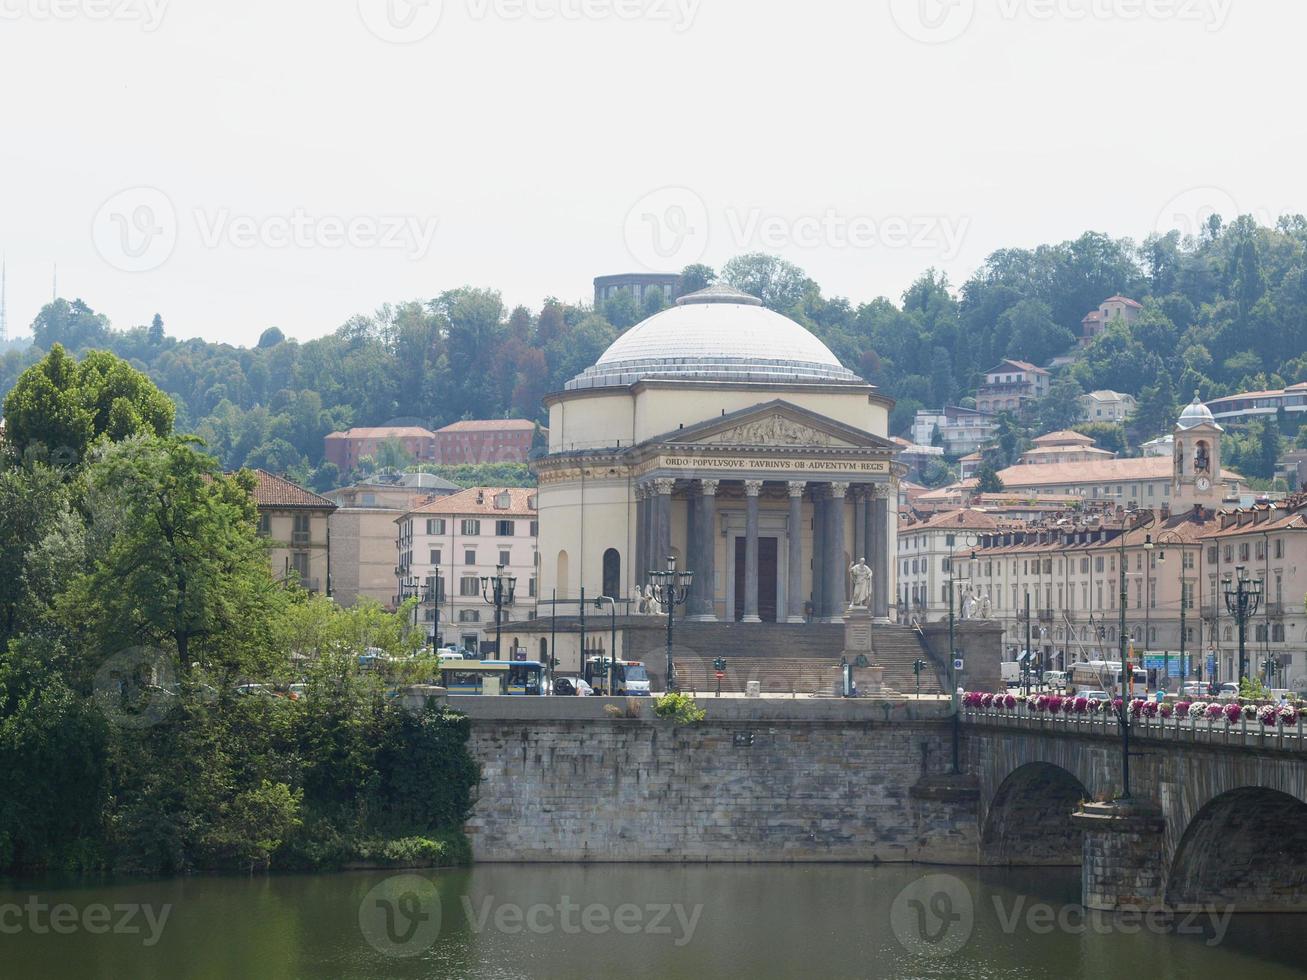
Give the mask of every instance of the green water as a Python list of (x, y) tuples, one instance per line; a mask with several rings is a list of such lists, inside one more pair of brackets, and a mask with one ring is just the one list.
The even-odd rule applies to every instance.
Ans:
[(1203, 917), (1166, 923), (1083, 914), (1077, 905), (1078, 871), (1000, 872), (896, 866), (487, 866), (399, 879), (386, 873), (80, 884), (0, 882), (0, 976), (7, 978), (283, 978), (566, 978), (635, 976), (652, 978), (935, 977), (1176, 978), (1180, 980), (1298, 977), (1307, 975), (1307, 915)]

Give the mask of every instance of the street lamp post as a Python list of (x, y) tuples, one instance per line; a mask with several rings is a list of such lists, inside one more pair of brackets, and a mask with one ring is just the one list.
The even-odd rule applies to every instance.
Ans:
[(610, 610), (611, 634), (611, 647), (608, 659), (609, 673), (608, 694), (613, 697), (616, 693), (615, 681), (616, 667), (617, 633), (616, 622), (616, 599), (608, 596), (601, 596), (595, 599), (594, 604), (596, 609), (602, 609), (604, 603), (608, 603)]
[(663, 606), (667, 614), (666, 637), (666, 690), (669, 694), (677, 689), (673, 656), (674, 618), (677, 605), (685, 605), (693, 582), (694, 572), (690, 570), (678, 571), (675, 556), (667, 556), (665, 570), (652, 570), (647, 574), (653, 591), (655, 600)]
[[(1157, 560), (1158, 564), (1164, 564), (1166, 559), (1164, 546), (1170, 539), (1179, 544), (1181, 555), (1179, 579), (1180, 624), (1179, 651), (1180, 664), (1182, 677), (1188, 678), (1186, 658), (1186, 603), (1184, 570), (1186, 546), (1181, 537), (1175, 531), (1164, 531), (1158, 536), (1157, 543), (1158, 549)], [(1169, 644), (1164, 652), (1164, 674), (1169, 688)]]
[(1246, 628), (1248, 623), (1255, 616), (1260, 605), (1263, 592), (1263, 581), (1259, 579), (1248, 579), (1246, 566), (1239, 564), (1236, 568), (1236, 577), (1233, 581), (1228, 575), (1222, 582), (1227, 609), (1234, 618), (1238, 629), (1238, 649), (1239, 665), (1237, 682), (1241, 684), (1247, 673), (1246, 652)]
[(515, 596), (516, 578), (505, 573), (505, 565), (496, 565), (496, 572), (494, 576), (482, 576), (481, 580), (483, 600), (488, 604), (493, 605), (495, 610), (495, 660), (501, 660), (502, 616), (503, 606), (512, 604)]
[[(960, 773), (960, 706), (957, 690), (957, 653), (955, 635), (955, 585), (958, 580), (956, 572), (956, 563), (951, 550), (949, 564), (948, 592), (949, 598), (949, 661), (950, 697), (953, 708), (952, 715), (952, 761), (954, 774)], [(973, 579), (978, 560), (974, 547), (970, 552), (969, 569)]]

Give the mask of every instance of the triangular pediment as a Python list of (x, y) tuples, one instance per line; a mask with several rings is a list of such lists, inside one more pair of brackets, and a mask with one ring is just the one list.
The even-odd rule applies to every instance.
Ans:
[(811, 449), (872, 449), (896, 451), (898, 447), (889, 441), (781, 400), (775, 400), (669, 433), (650, 441), (658, 443), (721, 447)]

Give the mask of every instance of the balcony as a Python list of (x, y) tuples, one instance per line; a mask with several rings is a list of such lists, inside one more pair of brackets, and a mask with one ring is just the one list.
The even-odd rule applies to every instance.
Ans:
[(311, 544), (311, 532), (306, 530), (297, 530), (292, 532), (292, 545), (297, 546), (307, 546)]

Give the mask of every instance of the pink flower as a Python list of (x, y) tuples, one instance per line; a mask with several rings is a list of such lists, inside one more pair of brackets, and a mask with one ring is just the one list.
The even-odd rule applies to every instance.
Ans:
[(1172, 717), (1174, 710), (1173, 706), (1169, 703), (1165, 702), (1159, 706), (1160, 713), (1163, 719), (1168, 719)]
[(1262, 725), (1266, 727), (1274, 727), (1278, 724), (1279, 714), (1278, 709), (1273, 705), (1264, 705), (1258, 712), (1258, 717)]
[(981, 706), (986, 709), (989, 709), (993, 707), (994, 699), (994, 694), (986, 693), (980, 697)]
[(1188, 718), (1191, 705), (1191, 703), (1182, 701), (1175, 704), (1175, 713), (1180, 718)]
[(1073, 702), (1074, 712), (1077, 714), (1086, 714), (1089, 708), (1089, 700), (1083, 697), (1076, 697)]
[[(1142, 713), (1144, 717), (1152, 719), (1156, 717), (1158, 713), (1158, 704), (1154, 701), (1147, 701), (1142, 703)], [(1139, 703), (1137, 700), (1132, 706), (1132, 712), (1134, 709), (1134, 705)]]
[(1295, 726), (1298, 722), (1298, 710), (1291, 706), (1286, 706), (1279, 709), (1279, 721), (1282, 726)]
[(1017, 700), (1013, 694), (1006, 694), (1003, 698), (1003, 705), (1006, 709), (1011, 710), (1015, 709), (1017, 702)]
[(1145, 703), (1142, 699), (1133, 699), (1130, 704), (1129, 709), (1131, 716), (1137, 718), (1142, 714)]
[(1222, 705), (1217, 703), (1212, 703), (1207, 706), (1206, 713), (1208, 720), (1214, 720), (1219, 719), (1224, 713)]
[(1232, 702), (1224, 706), (1224, 713), (1227, 723), (1232, 725), (1242, 717), (1242, 709), (1240, 705)]

